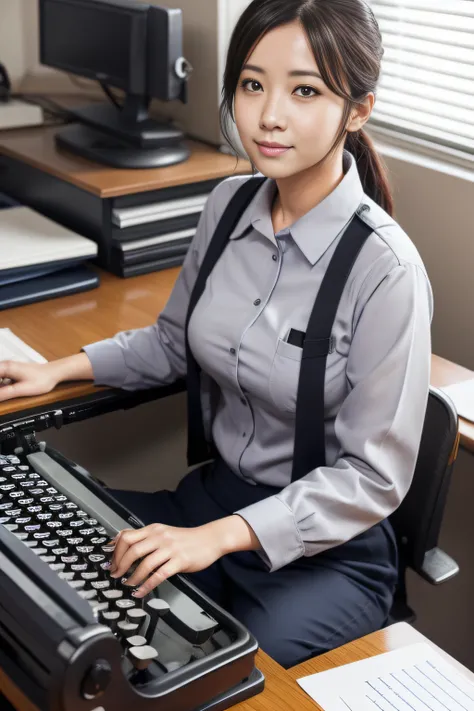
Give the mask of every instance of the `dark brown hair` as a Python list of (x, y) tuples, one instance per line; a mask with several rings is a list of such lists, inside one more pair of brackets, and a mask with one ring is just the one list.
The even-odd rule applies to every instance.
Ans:
[(346, 149), (355, 157), (364, 191), (388, 213), (393, 215), (393, 202), (385, 168), (366, 131), (346, 132), (346, 126), (353, 108), (364, 100), (369, 92), (375, 92), (380, 72), (381, 60), (384, 52), (379, 27), (372, 11), (364, 0), (253, 0), (240, 17), (231, 37), (224, 74), (220, 112), (221, 131), (229, 144), (233, 145), (229, 130), (228, 118), (234, 121), (233, 102), (242, 68), (254, 47), (265, 34), (275, 28), (296, 21), (300, 22), (306, 33), (323, 81), (333, 93), (345, 99), (345, 108), (339, 131), (330, 153), (343, 141)]

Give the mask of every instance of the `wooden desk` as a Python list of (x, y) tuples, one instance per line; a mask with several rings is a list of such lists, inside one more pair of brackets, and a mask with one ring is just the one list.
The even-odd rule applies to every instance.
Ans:
[[(374, 633), (343, 646), (328, 653), (312, 659), (288, 670), (287, 674), (295, 681), (300, 678), (305, 676), (334, 668), (344, 664), (368, 658), (386, 652), (402, 648), (417, 642), (427, 642), (432, 646), (464, 675), (469, 681), (474, 682), (474, 674), (408, 624), (404, 623), (399, 623)], [(322, 708), (318, 705), (313, 703), (313, 711)]]
[[(251, 173), (251, 163), (220, 152), (215, 148), (200, 142), (191, 140), (185, 141), (192, 153), (188, 160), (179, 164), (157, 169), (124, 169), (112, 168), (92, 162), (68, 152), (56, 149), (54, 137), (61, 127), (53, 126), (11, 130), (0, 132), (0, 154), (10, 160), (3, 163), (3, 171), (7, 172), (7, 167), (14, 163), (18, 171), (22, 165), (38, 170), (45, 174), (43, 178), (52, 177), (102, 199), (116, 198), (190, 183), (225, 177), (232, 174)], [(1, 178), (2, 184), (6, 178)]]
[[(64, 357), (78, 352), (83, 345), (109, 337), (120, 331), (151, 325), (164, 307), (178, 275), (179, 267), (125, 280), (99, 270), (101, 278), (101, 286), (96, 290), (0, 312), (1, 327), (8, 327), (49, 360)], [(0, 422), (4, 422), (16, 413), (23, 414), (40, 406), (54, 406), (63, 401), (90, 395), (98, 391), (90, 382), (62, 384), (51, 393), (35, 398), (22, 398), (0, 404)], [(473, 372), (433, 354), (432, 359), (432, 385), (439, 387), (474, 377)], [(461, 445), (474, 452), (474, 424), (460, 418)]]
[[(178, 268), (172, 269), (124, 280), (100, 270), (101, 286), (95, 290), (0, 312), (1, 327), (7, 327), (47, 359), (52, 360), (80, 352), (81, 346), (113, 335), (119, 331), (151, 325), (165, 305), (179, 272)], [(60, 402), (95, 394), (98, 389), (89, 382), (75, 382), (61, 385), (51, 393), (36, 398), (22, 398), (0, 403), (0, 423), (14, 418), (16, 413), (23, 415), (41, 406), (51, 409)]]

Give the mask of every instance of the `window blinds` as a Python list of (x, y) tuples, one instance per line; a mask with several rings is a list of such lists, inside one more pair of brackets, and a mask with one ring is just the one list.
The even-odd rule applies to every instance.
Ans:
[(371, 120), (373, 127), (378, 126), (455, 149), (474, 154), (474, 0), (369, 0), (382, 32), (385, 51), (376, 102)]

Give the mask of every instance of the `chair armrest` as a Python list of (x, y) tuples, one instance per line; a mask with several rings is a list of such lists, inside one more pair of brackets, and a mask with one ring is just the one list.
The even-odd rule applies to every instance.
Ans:
[(435, 547), (426, 553), (421, 568), (415, 568), (416, 572), (430, 583), (434, 585), (440, 584), (454, 577), (459, 571), (459, 567), (455, 560), (439, 548)]

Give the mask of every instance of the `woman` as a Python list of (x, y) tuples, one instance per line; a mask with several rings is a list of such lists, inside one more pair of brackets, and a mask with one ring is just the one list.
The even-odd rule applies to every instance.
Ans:
[[(216, 460), (187, 474), (175, 493), (114, 492), (147, 526), (118, 534), (110, 574), (121, 579), (136, 561), (141, 561), (126, 581), (140, 598), (173, 573), (187, 573), (202, 590), (229, 610), (254, 633), (263, 649), (287, 667), (381, 627), (387, 620), (397, 579), (397, 550), (388, 517), (399, 505), (409, 488), (419, 446), (429, 387), (431, 291), (423, 265), (413, 244), (391, 216), (392, 202), (382, 166), (363, 128), (372, 111), (383, 51), (378, 27), (370, 8), (361, 0), (254, 0), (242, 15), (232, 36), (225, 70), (221, 118), (233, 117), (244, 148), (256, 169), (266, 178), (241, 216), (191, 310), (190, 299), (206, 250), (227, 206), (249, 178), (240, 176), (223, 181), (210, 195), (175, 288), (156, 324), (85, 347), (82, 354), (44, 365), (0, 363), (0, 376), (15, 381), (0, 391), (0, 399), (48, 391), (62, 380), (92, 378), (99, 383), (133, 390), (168, 383), (188, 373), (190, 390), (196, 387), (196, 373), (200, 372), (204, 427), (216, 450)], [(350, 250), (355, 222), (367, 232), (345, 283), (330, 333), (322, 378), (322, 397), (308, 398), (298, 383), (309, 318), (326, 274), (340, 260), (336, 249), (344, 237)], [(322, 431), (323, 449), (317, 464), (294, 476), (295, 422), (307, 433)], [(195, 430), (196, 402), (189, 422)], [(334, 272), (324, 283), (330, 291)]]

